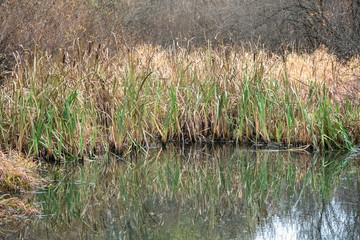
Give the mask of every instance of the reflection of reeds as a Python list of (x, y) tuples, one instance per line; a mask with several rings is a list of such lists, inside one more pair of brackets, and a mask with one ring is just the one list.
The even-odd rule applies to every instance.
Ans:
[(286, 204), (295, 203), (304, 199), (305, 194), (311, 194), (317, 201), (326, 202), (330, 200), (336, 188), (346, 173), (348, 180), (358, 176), (357, 167), (352, 165), (343, 155), (325, 156), (304, 154), (288, 151), (277, 152), (244, 150), (230, 147), (215, 146), (211, 148), (192, 148), (176, 151), (170, 147), (169, 151), (149, 152), (147, 156), (139, 154), (137, 163), (113, 161), (112, 160), (92, 163), (85, 162), (81, 167), (70, 165), (55, 173), (59, 182), (49, 189), (48, 193), (40, 195), (38, 201), (43, 202), (42, 209), (44, 214), (55, 214), (53, 217), (42, 223), (41, 228), (49, 228), (62, 234), (79, 231), (79, 225), (94, 227), (100, 233), (111, 227), (117, 227), (117, 232), (126, 235), (130, 231), (141, 236), (156, 234), (157, 229), (167, 228), (170, 223), (176, 224), (179, 220), (172, 219), (184, 214), (191, 222), (201, 218), (208, 219), (200, 224), (216, 225), (220, 220), (239, 214), (247, 219), (244, 223), (253, 231), (257, 227), (258, 219), (275, 213), (280, 209), (292, 207), (279, 205), (279, 203)]
[(13, 148), (47, 158), (79, 156), (93, 154), (102, 149), (110, 149), (119, 154), (132, 147), (153, 145), (159, 138), (164, 146), (170, 140), (185, 141), (220, 140), (281, 142), (291, 146), (299, 143), (312, 145), (315, 149), (328, 148), (352, 148), (358, 141), (360, 109), (358, 103), (359, 93), (352, 86), (352, 76), (359, 75), (359, 58), (342, 64), (324, 50), (319, 50), (310, 55), (298, 55), (291, 53), (285, 58), (263, 52), (254, 53), (241, 48), (225, 48), (188, 50), (176, 48), (169, 50), (148, 46), (140, 46), (132, 50), (118, 50), (117, 54), (109, 56), (106, 48), (82, 52), (79, 44), (75, 44), (77, 51), (64, 53), (56, 57), (39, 51), (25, 57), (26, 61), (19, 60), (12, 76), (7, 79), (0, 95), (0, 138), (1, 146), (8, 149)]

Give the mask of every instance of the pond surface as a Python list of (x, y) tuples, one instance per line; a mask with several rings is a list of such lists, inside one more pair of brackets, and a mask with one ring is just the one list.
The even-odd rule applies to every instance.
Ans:
[(171, 148), (165, 151), (154, 149), (145, 154), (141, 153), (121, 160), (110, 157), (86, 161), (82, 164), (69, 164), (49, 167), (48, 177), (53, 180), (51, 186), (36, 193), (33, 199), (42, 213), (31, 221), (26, 221), (11, 227), (2, 227), (0, 238), (9, 239), (258, 239), (360, 239), (360, 215), (359, 158), (347, 153), (310, 154), (303, 152), (245, 149), (232, 146), (222, 145), (220, 146), (200, 146), (188, 148)]

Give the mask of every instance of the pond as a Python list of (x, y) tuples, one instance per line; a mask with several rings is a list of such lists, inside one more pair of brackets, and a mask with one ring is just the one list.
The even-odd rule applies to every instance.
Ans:
[(47, 175), (52, 181), (50, 186), (45, 189), (39, 189), (34, 195), (35, 201), (42, 214), (30, 221), (25, 221), (15, 226), (2, 228), (0, 238), (11, 239), (259, 239), (360, 239), (360, 170), (357, 156), (343, 152), (315, 153), (246, 148), (225, 144), (223, 145), (200, 145), (189, 147), (170, 147), (166, 150), (152, 149), (145, 153), (132, 154), (124, 159), (117, 159), (111, 156), (96, 159), (86, 160), (81, 164), (70, 163), (60, 166), (53, 165), (48, 167)]

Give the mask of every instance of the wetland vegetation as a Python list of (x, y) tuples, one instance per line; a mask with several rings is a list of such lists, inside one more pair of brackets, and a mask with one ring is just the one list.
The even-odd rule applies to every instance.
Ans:
[(49, 159), (82, 158), (104, 150), (120, 154), (134, 148), (145, 148), (161, 144), (165, 146), (168, 141), (186, 142), (207, 141), (233, 141), (238, 143), (259, 142), (282, 144), (286, 146), (309, 145), (314, 149), (351, 149), (359, 142), (360, 108), (354, 90), (347, 90), (352, 83), (351, 77), (359, 72), (359, 59), (355, 58), (344, 66), (338, 63), (335, 57), (324, 50), (319, 50), (310, 55), (298, 55), (290, 52), (284, 59), (278, 55), (269, 56), (267, 52), (235, 48), (220, 47), (213, 50), (211, 46), (190, 51), (186, 49), (139, 46), (134, 49), (121, 49), (113, 56), (109, 56), (107, 48), (84, 46), (75, 41), (76, 52), (63, 52), (55, 57), (39, 51), (28, 55), (24, 60), (18, 59), (12, 77), (1, 89), (0, 102), (0, 139), (3, 148), (23, 151), (35, 157), (41, 157)]
[[(252, 38), (258, 38), (257, 45), (246, 33), (243, 38), (229, 27), (239, 26), (251, 18), (247, 15), (238, 16), (237, 23), (230, 20), (222, 25), (224, 29), (215, 31), (220, 26), (206, 18), (205, 12), (223, 5), (225, 12), (216, 17), (221, 18), (231, 14), (236, 4), (217, 2), (193, 6), (191, 1), (163, 1), (138, 1), (72, 1), (71, 7), (64, 2), (52, 1), (35, 1), (28, 3), (4, 1), (0, 4), (3, 22), (0, 26), (4, 35), (0, 40), (1, 62), (0, 117), (0, 147), (6, 151), (15, 150), (36, 158), (40, 157), (49, 160), (75, 159), (109, 151), (119, 155), (137, 148), (147, 148), (172, 141), (180, 142), (231, 141), (239, 143), (260, 142), (281, 144), (287, 147), (308, 146), (315, 150), (338, 149), (353, 150), (359, 140), (359, 59), (356, 46), (349, 53), (344, 50), (350, 46), (337, 42), (323, 42), (320, 36), (330, 34), (321, 28), (327, 27), (337, 31), (336, 25), (345, 20), (349, 23), (342, 28), (352, 36), (351, 43), (358, 41), (356, 28), (358, 5), (357, 1), (338, 1), (325, 4), (312, 0), (290, 2), (287, 11), (280, 0), (272, 4), (247, 1), (237, 6), (252, 11), (253, 22), (268, 22), (276, 25), (280, 18), (287, 23), (277, 27), (287, 31), (294, 41), (283, 39), (280, 44), (266, 37), (266, 29), (253, 28)], [(179, 18), (187, 8), (189, 16), (193, 13), (206, 22), (205, 39), (198, 37), (186, 21)], [(301, 37), (300, 26), (290, 24), (295, 20), (300, 21), (304, 17), (312, 24), (309, 38)], [(164, 8), (164, 20), (168, 27), (151, 24), (155, 10)], [(275, 13), (293, 11), (298, 8), (304, 8), (309, 12), (307, 16), (300, 10), (289, 19)], [(144, 27), (153, 32), (145, 42), (146, 34), (138, 32)], [(147, 23), (140, 16), (143, 10), (149, 14)], [(270, 6), (273, 12), (255, 12)], [(278, 34), (275, 30), (269, 27), (267, 35)], [(19, 26), (10, 26), (21, 20), (27, 23)], [(165, 30), (175, 31), (173, 37), (165, 34)], [(133, 17), (133, 22), (125, 18), (126, 13)], [(341, 19), (342, 13), (348, 13), (348, 19)], [(172, 16), (180, 21), (174, 26)], [(201, 33), (200, 23), (193, 23)], [(329, 24), (318, 26), (320, 20)], [(109, 20), (120, 25), (109, 25)], [(199, 12), (190, 12), (194, 6)], [(314, 27), (318, 35), (311, 32)], [(265, 18), (268, 13), (273, 18)], [(296, 30), (296, 36), (290, 34)], [(249, 33), (252, 28), (247, 26)]]
[[(49, 223), (39, 220), (25, 225), (30, 232), (16, 231), (23, 237), (47, 234), (51, 228), (53, 236), (84, 236), (86, 230), (90, 237), (151, 238), (180, 237), (185, 234), (214, 238), (229, 238), (226, 222), (248, 226), (244, 238), (255, 238), (266, 232), (256, 230), (275, 223), (267, 217), (279, 214), (281, 222), (299, 204), (308, 204), (306, 197), (314, 198), (318, 205), (308, 208), (322, 213), (338, 207), (337, 187), (346, 192), (345, 182), (357, 188), (358, 180), (356, 160), (360, 135), (360, 35), (360, 4), (354, 0), (328, 1), (305, 0), (293, 1), (201, 1), (138, 1), (76, 0), (0, 1), (0, 136), (0, 219), (15, 213), (22, 216), (40, 213)], [(348, 221), (358, 220), (352, 209), (348, 207), (344, 212)], [(219, 143), (226, 144), (225, 150), (208, 149)], [(345, 235), (355, 231), (348, 222), (344, 229)], [(319, 228), (323, 227), (323, 220), (310, 216), (318, 221)], [(199, 144), (203, 147), (195, 150), (188, 146)], [(263, 151), (251, 152), (260, 145)], [(357, 203), (355, 195), (348, 200)], [(171, 221), (172, 216), (183, 221)], [(31, 205), (35, 200), (37, 209)]]

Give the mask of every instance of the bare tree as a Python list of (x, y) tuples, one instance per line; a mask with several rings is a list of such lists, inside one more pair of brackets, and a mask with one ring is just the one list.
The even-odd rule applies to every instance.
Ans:
[(294, 35), (294, 39), (298, 41), (306, 41), (306, 47), (315, 48), (322, 44), (326, 46), (337, 54), (340, 58), (347, 58), (360, 53), (360, 0), (330, 0), (326, 1), (320, 0), (296, 0), (298, 1), (282, 9), (287, 12), (286, 22), (290, 23), (293, 29)]

